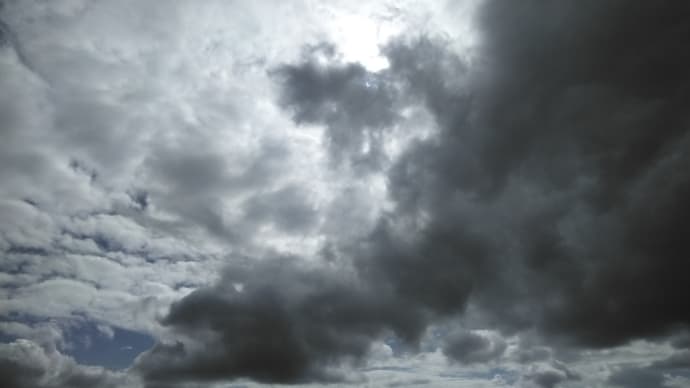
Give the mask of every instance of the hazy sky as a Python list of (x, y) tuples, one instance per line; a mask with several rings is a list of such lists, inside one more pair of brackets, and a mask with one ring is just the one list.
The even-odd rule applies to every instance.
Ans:
[(206, 388), (296, 385), (346, 387), (670, 388), (690, 386), (690, 20), (690, 1), (318, 1), (0, 0), (0, 385), (6, 388)]

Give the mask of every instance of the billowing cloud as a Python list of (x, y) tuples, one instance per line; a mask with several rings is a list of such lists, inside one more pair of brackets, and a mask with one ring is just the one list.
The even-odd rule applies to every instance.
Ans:
[(285, 65), (275, 69), (275, 75), (284, 85), (281, 100), (283, 105), (293, 111), (293, 119), (298, 123), (322, 124), (326, 126), (328, 147), (336, 163), (349, 157), (357, 164), (372, 164), (372, 168), (380, 169), (382, 146), (386, 131), (397, 119), (399, 107), (394, 105), (398, 99), (395, 85), (384, 78), (384, 73), (371, 73), (364, 66), (355, 63), (337, 64), (338, 60), (332, 46), (323, 45), (307, 51), (305, 62), (295, 65)]

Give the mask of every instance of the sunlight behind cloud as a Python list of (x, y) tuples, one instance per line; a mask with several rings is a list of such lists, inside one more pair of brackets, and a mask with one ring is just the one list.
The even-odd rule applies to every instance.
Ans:
[(366, 15), (344, 14), (336, 17), (335, 28), (335, 37), (338, 41), (338, 46), (342, 52), (345, 61), (361, 63), (369, 71), (376, 72), (384, 69), (389, 66), (388, 60), (380, 54), (380, 46), (386, 43), (392, 35), (392, 30), (391, 26)]

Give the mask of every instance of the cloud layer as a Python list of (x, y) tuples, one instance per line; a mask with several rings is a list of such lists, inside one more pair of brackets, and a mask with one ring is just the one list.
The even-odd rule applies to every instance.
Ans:
[[(688, 247), (690, 136), (685, 104), (690, 94), (690, 57), (684, 47), (690, 7), (681, 2), (622, 2), (610, 0), (560, 4), (488, 1), (455, 5), (379, 4), (355, 10), (343, 3), (282, 5), (265, 2), (240, 7), (212, 1), (198, 7), (182, 0), (164, 8), (156, 2), (58, 2), (54, 4), (6, 2), (0, 13), (0, 84), (16, 94), (0, 96), (0, 179), (1, 250), (0, 279), (2, 373), (13, 387), (110, 386), (186, 386), (190, 384), (348, 384), (516, 387), (675, 387), (688, 383), (687, 340), (690, 322)], [(76, 321), (146, 333), (157, 341), (123, 372), (82, 365), (72, 360), (67, 326)], [(369, 42), (357, 35), (376, 24)], [(379, 55), (372, 60), (371, 44), (379, 43)]]

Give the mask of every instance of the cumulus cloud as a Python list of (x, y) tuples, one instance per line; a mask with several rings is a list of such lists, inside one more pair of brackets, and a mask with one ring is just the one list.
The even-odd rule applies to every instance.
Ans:
[(294, 65), (284, 65), (274, 70), (277, 78), (284, 84), (281, 102), (287, 108), (293, 111), (293, 119), (298, 123), (324, 124), (327, 128), (327, 143), (335, 162), (348, 158), (356, 164), (370, 164), (372, 169), (380, 169), (381, 160), (384, 156), (381, 149), (386, 129), (390, 128), (398, 115), (399, 108), (396, 104), (398, 91), (394, 84), (385, 79), (385, 73), (370, 73), (364, 66), (354, 63), (339, 64), (333, 46), (321, 45), (306, 52), (304, 62)]
[(79, 365), (72, 359), (56, 351), (47, 351), (35, 343), (28, 340), (20, 339), (7, 344), (0, 344), (0, 376), (3, 380), (3, 384), (11, 388), (62, 388), (97, 387), (110, 388), (130, 386), (137, 386), (136, 381), (132, 381), (126, 375), (108, 371), (100, 367), (91, 367)]
[(418, 335), (420, 327), (413, 312), (398, 302), (372, 290), (370, 285), (361, 283), (343, 267), (329, 270), (309, 268), (295, 257), (269, 260), (242, 266), (230, 266), (222, 282), (212, 288), (199, 289), (173, 305), (162, 323), (171, 327), (188, 341), (158, 345), (141, 357), (137, 366), (146, 378), (153, 381), (202, 380), (218, 380), (236, 378), (249, 378), (263, 382), (295, 383), (347, 379), (335, 368), (347, 364), (358, 365), (367, 353), (371, 342), (390, 332), (396, 332), (402, 335)]

